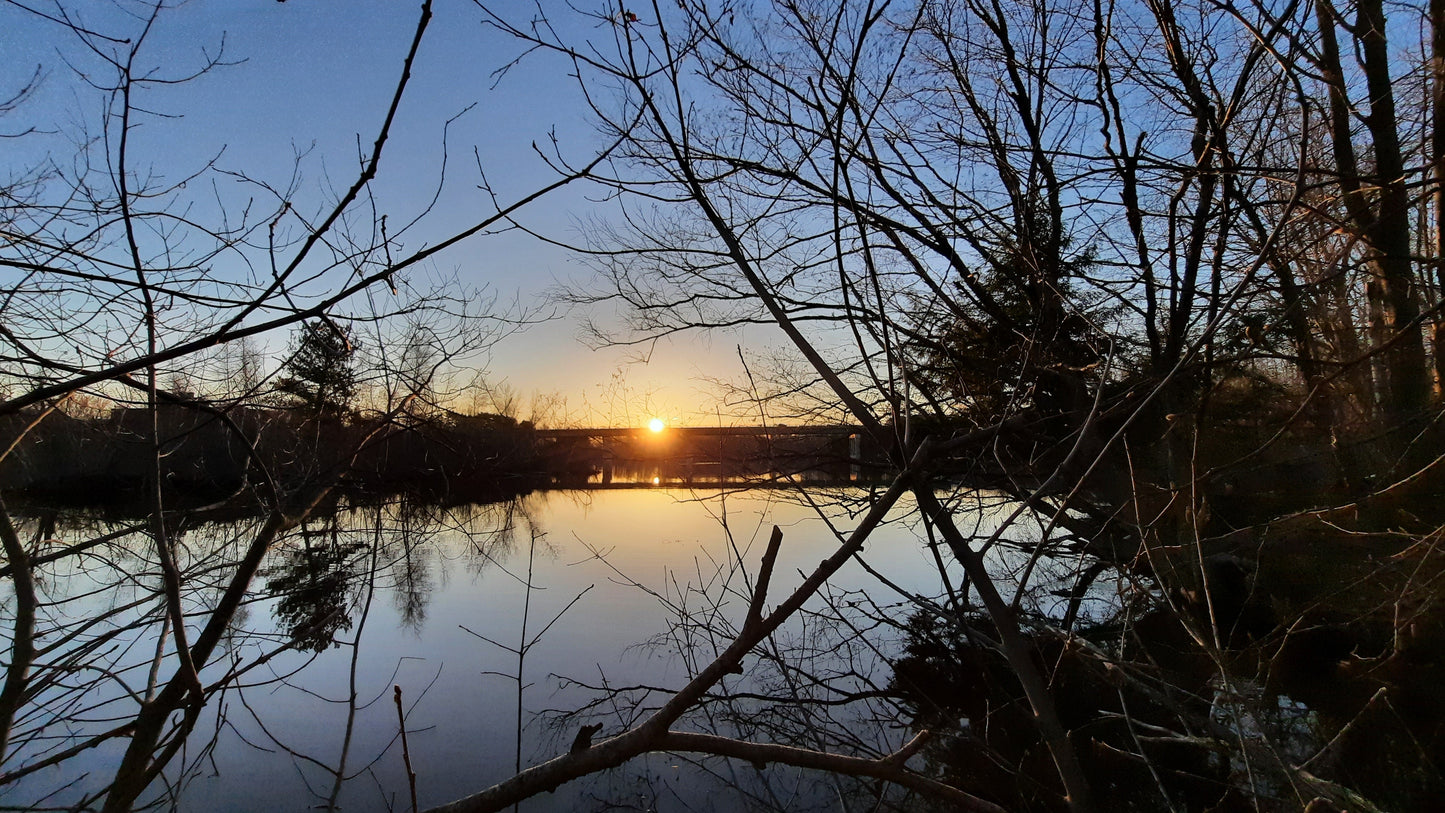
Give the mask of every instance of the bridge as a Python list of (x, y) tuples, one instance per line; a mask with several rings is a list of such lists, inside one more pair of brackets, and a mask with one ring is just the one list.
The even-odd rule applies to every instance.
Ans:
[(535, 429), (535, 438), (549, 448), (557, 467), (603, 485), (682, 483), (753, 481), (783, 475), (793, 478), (825, 477), (830, 481), (857, 481), (861, 466), (877, 465), (878, 458), (865, 452), (863, 427), (850, 425), (813, 425), (809, 426), (717, 426), (667, 427), (657, 431), (648, 427)]
[(656, 432), (648, 427), (536, 429), (534, 434), (540, 439), (585, 438), (594, 439), (660, 437), (671, 435), (684, 438), (725, 437), (826, 437), (835, 438), (861, 436), (865, 430), (860, 426), (828, 426), (744, 426), (722, 427), (668, 427)]

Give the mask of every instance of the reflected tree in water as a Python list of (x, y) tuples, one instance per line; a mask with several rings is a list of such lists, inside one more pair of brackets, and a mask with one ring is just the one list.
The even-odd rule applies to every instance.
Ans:
[[(6, 498), (0, 505), (6, 579), (4, 685), (0, 692), (0, 780), (9, 804), (123, 811), (153, 805), (179, 806), (191, 781), (204, 774), (240, 688), (285, 680), (271, 671), (301, 648), (317, 651), (352, 628), (360, 543), (305, 544), (279, 564), (270, 557), (315, 515), (329, 511), (360, 456), (402, 429), (412, 402), (435, 395), (430, 379), (469, 359), (535, 315), (494, 308), (495, 298), (434, 274), (427, 263), (493, 227), (549, 191), (591, 174), (591, 165), (509, 199), (486, 184), (481, 154), (469, 190), (482, 189), (473, 220), (427, 233), (436, 200), (398, 204), (375, 187), (434, 12), (428, 0), (402, 33), (390, 86), (381, 89), (352, 169), (312, 184), (311, 157), (301, 153), (279, 177), (263, 177), (221, 160), (222, 147), (184, 167), (169, 147), (195, 134), (179, 127), (189, 94), (242, 67), (222, 43), (194, 44), (179, 28), (173, 3), (121, 1), (110, 3), (5, 4), (0, 12), (59, 44), (48, 76), (75, 94), (80, 112), (67, 117), (34, 102), (37, 82), (0, 92), (0, 128), (37, 148), (7, 151), (0, 253), (8, 284), (0, 310), (0, 465)], [(296, 415), (273, 405), (271, 373), (257, 368), (247, 342), (282, 344), (289, 330), (319, 325), (345, 336), (357, 325), (382, 338), (420, 323), (429, 324), (427, 365), (410, 364), (407, 387), (389, 386), (382, 404), (348, 414)], [(28, 527), (17, 497), (68, 502), (104, 499), (124, 521)], [(284, 633), (242, 628), (266, 565), (272, 565)], [(192, 531), (208, 519), (225, 520), (201, 537)], [(240, 348), (237, 366), (219, 346)], [(446, 124), (437, 125), (444, 165)], [(437, 170), (438, 195), (448, 175)]]
[[(574, 302), (626, 306), (618, 343), (646, 343), (689, 330), (766, 325), (790, 345), (748, 410), (849, 422), (891, 463), (893, 478), (843, 515), (805, 491), (836, 524), (829, 555), (796, 571), (777, 567), (785, 536), (729, 537), (727, 552), (651, 593), (675, 618), (661, 641), (686, 673), (671, 684), (588, 682), (596, 697), (565, 719), (604, 732), (442, 809), (495, 811), (652, 753), (686, 753), (757, 806), (788, 807), (801, 787), (891, 806), (1088, 811), (1115, 805), (1419, 809), (1442, 796), (1442, 675), (1440, 391), (1445, 182), (1445, 13), (1438, 5), (1310, 2), (1025, 4), (990, 2), (712, 4), (687, 0), (645, 8), (479, 7), (490, 30), (516, 39), (500, 78), (548, 55), (564, 63), (604, 134), (604, 158), (548, 155), (564, 183), (595, 178), (620, 216), (576, 246), (600, 274)], [(18, 803), (118, 810), (179, 802), (229, 724), (222, 696), (284, 683), (297, 629), (239, 631), (235, 623), (272, 551), (329, 504), (357, 456), (415, 418), (438, 364), (412, 322), (380, 386), (384, 409), (310, 423), (177, 387), (204, 350), (317, 322), (368, 326), (427, 309), (473, 316), (476, 298), (424, 282), (416, 269), (467, 238), (516, 225), (515, 212), (546, 189), (502, 203), (478, 170), (487, 214), (437, 240), (387, 220), (388, 201), (372, 186), (433, 11), (427, 1), (355, 174), (320, 196), (208, 163), (176, 172), (141, 172), (135, 145), (163, 123), (156, 93), (227, 65), (212, 52), (172, 74), (147, 49), (165, 4), (119, 5), (109, 34), (45, 13), (78, 41), (80, 88), (96, 92), (104, 118), (70, 137), (73, 157), (24, 167), (6, 182), (2, 261), (18, 280), (1, 302), (6, 459), (72, 435), (51, 473), (82, 482), (89, 448), (64, 409), (82, 397), (114, 399), (134, 451), (113, 463), (136, 497), (135, 523), (53, 538), (0, 509), (9, 594), (0, 753)], [(378, 562), (395, 569), (412, 606), (424, 592), (416, 548), (376, 542), (355, 628), (351, 672), (339, 761), (268, 736), (299, 763), (323, 767), (328, 805), (356, 767), (350, 723), (369, 706), (355, 665)], [(937, 584), (920, 590), (891, 583), (876, 561), (875, 530), (903, 522), (936, 568)], [(244, 460), (243, 474), (186, 494), (187, 458)], [(463, 320), (440, 342), (465, 356), (516, 323)], [(246, 516), (204, 547), (187, 534), (196, 505)], [(477, 562), (514, 543), (510, 523), (476, 546)], [(834, 587), (846, 567), (874, 579), (866, 595)], [(320, 627), (335, 617), (320, 600), (295, 615)], [(1416, 765), (1401, 782), (1382, 780), (1384, 763)], [(302, 567), (296, 587), (336, 585)], [(227, 442), (205, 455), (201, 423)], [(304, 433), (313, 451), (279, 466)], [(59, 789), (43, 772), (75, 768)]]
[(283, 562), (261, 572), (267, 578), (265, 589), (268, 594), (278, 597), (273, 613), (279, 625), (290, 636), (293, 646), (318, 653), (338, 643), (334, 641), (336, 633), (350, 631), (357, 580), (367, 546), (362, 542), (342, 542), (333, 516), (323, 522), (326, 527), (317, 528), (303, 525), (300, 531), (300, 547), (288, 551)]
[[(1439, 631), (1441, 393), (1428, 384), (1442, 357), (1440, 257), (1445, 150), (1444, 94), (1445, 14), (1437, 4), (1313, 3), (1024, 5), (967, 1), (910, 3), (688, 2), (602, 12), (544, 7), (527, 16), (484, 2), (493, 25), (517, 38), (519, 54), (553, 54), (575, 69), (601, 131), (627, 140), (615, 183), (624, 217), (589, 231), (577, 247), (598, 273), (573, 301), (624, 307), (622, 323), (599, 340), (640, 344), (687, 332), (765, 324), (792, 352), (733, 391), (763, 418), (810, 416), (858, 425), (898, 474), (840, 527), (835, 554), (783, 583), (768, 550), (738, 548), (691, 592), (657, 593), (677, 618), (671, 644), (691, 669), (681, 686), (592, 686), (608, 703), (630, 701), (619, 735), (548, 761), (440, 810), (493, 810), (652, 751), (681, 752), (883, 780), (954, 807), (1094, 810), (1114, 804), (1332, 809), (1426, 805), (1445, 723), (1427, 687), (1445, 650)], [(939, 571), (936, 591), (896, 590), (877, 567), (878, 592), (900, 596), (874, 623), (896, 625), (893, 652), (827, 599), (838, 572), (867, 563), (871, 533), (898, 510)], [(872, 682), (905, 698), (923, 730), (860, 742), (832, 736), (814, 709), (865, 710), (868, 646), (919, 686)], [(1395, 789), (1339, 756), (1373, 740), (1428, 767)], [(715, 705), (739, 690), (791, 725), (733, 727)], [(1310, 685), (1336, 689), (1310, 707), (1323, 735), (1301, 748), (1296, 710)], [(963, 708), (928, 687), (982, 692), (984, 707)], [(951, 768), (928, 744), (943, 737), (968, 747)], [(758, 652), (776, 642), (788, 672), (771, 677)], [(840, 667), (808, 661), (824, 648), (842, 654)], [(967, 717), (970, 732), (936, 730), (951, 717)], [(1386, 703), (1412, 728), (1380, 724)], [(825, 646), (824, 628), (861, 647)]]

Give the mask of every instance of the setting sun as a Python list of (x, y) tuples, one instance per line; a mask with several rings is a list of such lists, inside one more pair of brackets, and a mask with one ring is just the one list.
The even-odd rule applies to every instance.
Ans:
[(654, 433), (660, 433), (665, 429), (666, 425), (665, 421), (660, 418), (653, 418), (649, 421), (648, 426), (649, 430)]

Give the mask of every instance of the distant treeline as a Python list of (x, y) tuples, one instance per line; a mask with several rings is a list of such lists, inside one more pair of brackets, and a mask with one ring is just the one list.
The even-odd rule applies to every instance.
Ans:
[(303, 414), (293, 410), (247, 407), (220, 412), (179, 404), (162, 406), (157, 410), (116, 408), (107, 418), (83, 419), (56, 410), (25, 431), (38, 415), (3, 416), (0, 427), (8, 437), (24, 437), (0, 464), (0, 489), (50, 501), (96, 504), (129, 502), (149, 493), (158, 476), (165, 492), (179, 499), (212, 501), (253, 489), (266, 489), (268, 480), (289, 492), (308, 483), (338, 478), (345, 489), (379, 492), (412, 492), (440, 498), (488, 497), (506, 494), (576, 474), (569, 463), (538, 444), (531, 424), (496, 414), (405, 416), (382, 423)]

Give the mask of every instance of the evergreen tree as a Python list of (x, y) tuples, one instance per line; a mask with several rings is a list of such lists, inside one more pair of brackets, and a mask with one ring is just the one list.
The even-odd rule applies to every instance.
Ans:
[(283, 368), (286, 374), (277, 384), (277, 390), (297, 399), (301, 408), (314, 415), (340, 416), (348, 410), (355, 394), (357, 379), (355, 367), (356, 344), (352, 341), (349, 329), (340, 327), (329, 321), (315, 321), (304, 323), (293, 336), (291, 348)]

